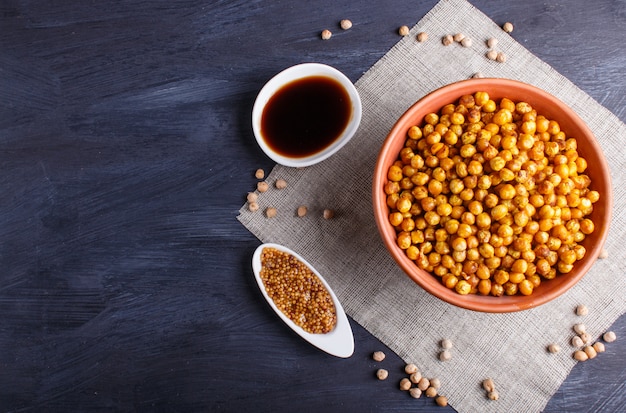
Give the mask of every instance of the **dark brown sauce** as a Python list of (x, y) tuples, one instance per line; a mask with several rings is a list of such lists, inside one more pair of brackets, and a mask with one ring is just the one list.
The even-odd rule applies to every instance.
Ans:
[(295, 158), (300, 158), (309, 156), (319, 152), (331, 145), (342, 133), (348, 124), (351, 116), (351, 103), (348, 93), (340, 83), (332, 78), (321, 76), (313, 76), (291, 82), (279, 89), (269, 100), (263, 112), (261, 122), (261, 133), (265, 141), (271, 149), (283, 156)]

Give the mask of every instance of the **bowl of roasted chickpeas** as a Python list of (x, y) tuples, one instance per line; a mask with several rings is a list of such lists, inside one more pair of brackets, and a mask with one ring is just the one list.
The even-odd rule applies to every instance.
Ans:
[(408, 109), (393, 126), (380, 150), (373, 177), (373, 208), (376, 222), (384, 244), (401, 269), (426, 291), (451, 304), (471, 310), (498, 313), (525, 310), (541, 305), (565, 293), (587, 273), (603, 248), (611, 218), (612, 197), (609, 167), (594, 134), (573, 110), (554, 96), (534, 86), (508, 79), (468, 79), (445, 86), (425, 96)]

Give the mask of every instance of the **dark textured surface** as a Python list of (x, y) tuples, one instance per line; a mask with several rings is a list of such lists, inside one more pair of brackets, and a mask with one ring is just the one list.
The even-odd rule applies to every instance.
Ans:
[[(107, 2), (0, 0), (0, 412), (214, 411), (452, 411), (435, 407), (431, 399), (413, 400), (397, 389), (402, 362), (387, 350), (391, 381), (374, 380), (375, 363), (369, 358), (372, 351), (386, 348), (353, 322), (357, 349), (353, 358), (342, 360), (323, 354), (286, 329), (264, 303), (252, 277), (249, 260), (258, 242), (235, 218), (247, 192), (255, 187), (254, 170), (274, 166), (255, 145), (249, 121), (253, 99), (265, 81), (284, 67), (308, 60), (334, 65), (355, 81), (399, 39), (395, 31), (402, 24), (412, 26), (437, 2), (393, 0), (373, 2), (328, 1), (141, 1)], [(498, 23), (515, 22), (515, 38), (617, 115), (626, 121), (626, 51), (622, 41), (626, 32), (626, 2), (622, 0), (579, 1), (476, 1), (472, 3)], [(626, 319), (623, 315), (613, 327), (620, 338), (595, 360), (577, 366), (547, 407), (546, 412), (625, 412)], [(337, 26), (340, 19), (351, 18), (355, 27), (343, 33)], [(318, 38), (325, 27), (336, 34), (326, 43)]]

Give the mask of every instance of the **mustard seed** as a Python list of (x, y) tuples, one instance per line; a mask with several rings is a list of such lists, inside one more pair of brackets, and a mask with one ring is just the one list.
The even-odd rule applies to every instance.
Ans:
[(416, 387), (414, 387), (409, 390), (409, 392), (410, 396), (416, 399), (420, 398), (422, 394), (422, 390)]
[(322, 282), (310, 268), (293, 255), (270, 247), (265, 247), (261, 254), (261, 268), (260, 275), (267, 293), (279, 310), (286, 316), (308, 333), (317, 334), (324, 334), (333, 330), (337, 322), (337, 313), (332, 297)]
[(416, 373), (418, 370), (417, 366), (415, 364), (411, 363), (409, 364), (407, 364), (404, 369), (405, 373), (410, 374)]
[(256, 202), (249, 202), (248, 207), (249, 211), (254, 212), (258, 211), (259, 207), (258, 203)]
[(507, 22), (503, 24), (502, 28), (506, 33), (510, 33), (514, 31), (513, 30), (514, 28), (512, 23), (511, 22)]
[(408, 378), (404, 378), (400, 380), (399, 386), (400, 390), (404, 391), (408, 391), (411, 387), (412, 385), (409, 379)]
[(332, 32), (330, 30), (326, 29), (321, 32), (321, 36), (322, 40), (327, 40), (331, 38), (332, 34)]
[(262, 193), (266, 192), (269, 188), (269, 186), (266, 181), (262, 181), (257, 183), (257, 191), (261, 193)]
[(352, 27), (352, 23), (351, 21), (347, 19), (344, 19), (340, 21), (340, 26), (343, 30), (347, 30), (351, 28)]
[(299, 206), (297, 210), (297, 213), (298, 217), (304, 217), (307, 213), (308, 210), (306, 206)]
[(442, 44), (445, 46), (447, 46), (453, 43), (454, 41), (453, 36), (451, 35), (445, 35), (442, 39)]
[(604, 341), (608, 343), (614, 342), (616, 339), (617, 338), (615, 333), (612, 331), (607, 331), (603, 336)]
[(287, 182), (283, 179), (277, 179), (275, 183), (275, 187), (278, 189), (283, 189), (287, 187)]
[(269, 207), (265, 209), (265, 214), (267, 218), (274, 218), (277, 214), (277, 209), (274, 207)]
[(578, 350), (574, 352), (573, 357), (575, 360), (583, 362), (589, 359), (588, 355), (582, 350)]
[(409, 30), (408, 26), (404, 25), (398, 29), (399, 36), (406, 36), (409, 34)]
[(601, 342), (597, 342), (593, 344), (593, 346), (597, 353), (601, 353), (605, 351), (605, 345)]
[(380, 351), (375, 351), (372, 355), (372, 359), (377, 362), (380, 362), (384, 360), (386, 356), (384, 352)]
[(257, 169), (255, 172), (255, 177), (258, 179), (263, 179), (265, 175), (264, 170), (262, 169)]
[(251, 192), (247, 194), (247, 201), (251, 203), (257, 201), (258, 195), (256, 193), (252, 192)]
[(385, 369), (378, 369), (376, 373), (377, 378), (380, 380), (386, 380), (388, 376), (388, 371)]
[(448, 401), (446, 396), (439, 395), (441, 396), (436, 397), (435, 401), (438, 406), (444, 407), (448, 405)]
[(428, 38), (428, 33), (424, 32), (419, 32), (417, 36), (417, 41), (421, 43), (421, 42), (425, 42)]
[(588, 314), (588, 309), (585, 305), (581, 304), (576, 307), (576, 314), (579, 316), (584, 316)]

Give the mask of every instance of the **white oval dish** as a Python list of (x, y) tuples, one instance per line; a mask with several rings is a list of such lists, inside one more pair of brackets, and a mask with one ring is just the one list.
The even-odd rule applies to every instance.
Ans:
[[(291, 167), (305, 167), (321, 162), (339, 151), (353, 136), (356, 132), (360, 123), (362, 114), (362, 106), (359, 94), (354, 85), (342, 72), (328, 65), (317, 63), (302, 63), (283, 70), (270, 79), (263, 87), (255, 100), (252, 112), (252, 127), (257, 142), (263, 151), (273, 160), (279, 164)], [(271, 149), (264, 140), (261, 130), (261, 122), (265, 106), (273, 95), (284, 86), (296, 80), (314, 76), (322, 76), (329, 77), (339, 82), (347, 92), (350, 98), (352, 110), (348, 124), (340, 136), (331, 144), (321, 151), (306, 157), (297, 158), (284, 156)]]
[[(337, 297), (324, 278), (319, 274), (317, 270), (298, 254), (288, 248), (278, 244), (266, 243), (259, 246), (255, 251), (253, 255), (252, 262), (253, 272), (258, 285), (263, 295), (271, 307), (286, 324), (299, 335), (313, 345), (326, 352), (337, 357), (346, 358), (350, 357), (354, 351), (354, 339), (350, 324), (344, 311)], [(264, 248), (270, 247), (289, 254), (295, 257), (308, 267), (320, 280), (330, 294), (334, 303), (337, 315), (337, 322), (335, 328), (328, 333), (322, 334), (312, 334), (307, 332), (287, 317), (275, 304), (266, 291), (262, 280), (260, 276), (261, 266), (261, 254)]]

